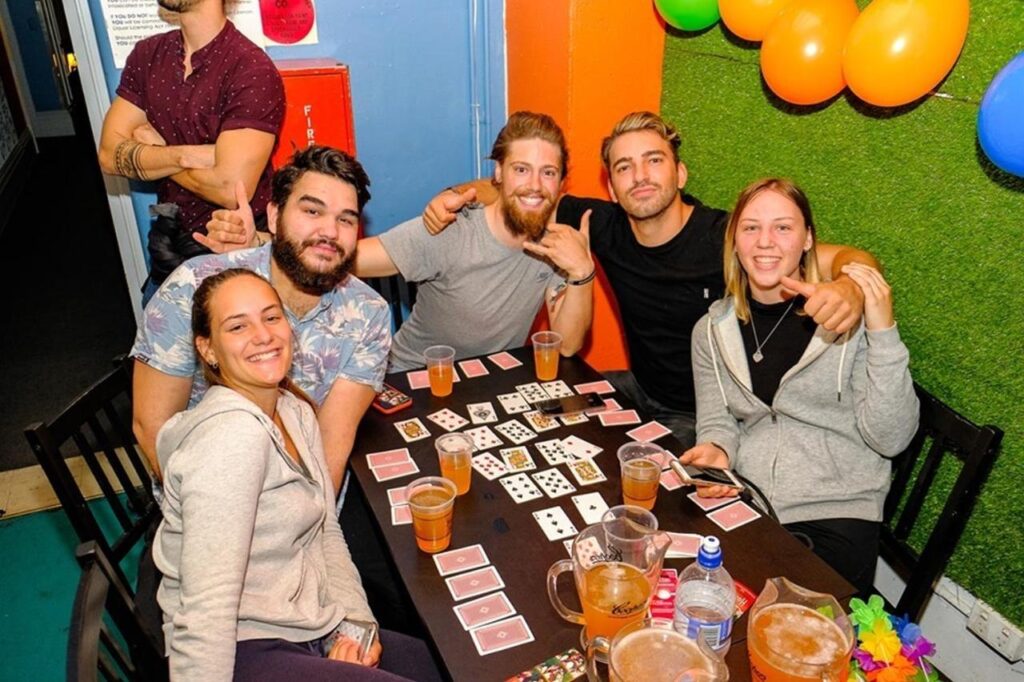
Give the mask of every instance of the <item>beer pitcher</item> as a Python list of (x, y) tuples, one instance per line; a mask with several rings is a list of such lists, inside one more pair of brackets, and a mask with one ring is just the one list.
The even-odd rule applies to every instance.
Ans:
[(646, 618), (623, 627), (611, 641), (603, 637), (594, 637), (587, 649), (587, 674), (589, 682), (601, 682), (597, 667), (597, 660), (607, 660), (609, 682), (728, 682), (729, 674), (726, 665), (702, 638), (694, 640), (676, 631), (670, 619)]
[[(548, 572), (547, 581), (549, 599), (558, 614), (567, 621), (585, 626), (580, 638), (584, 648), (589, 640), (599, 636), (611, 639), (622, 626), (644, 619), (660, 574), (664, 557), (671, 541), (666, 533), (657, 530), (657, 519), (648, 511), (635, 506), (621, 505), (608, 510), (600, 523), (589, 526), (576, 537), (572, 545), (571, 560), (561, 560), (552, 565)], [(582, 607), (582, 613), (567, 607), (558, 596), (558, 579), (561, 573), (573, 572), (576, 587)]]
[(781, 577), (769, 579), (750, 611), (747, 642), (752, 678), (760, 682), (847, 682), (850, 658), (856, 641), (850, 619), (833, 596), (808, 590)]

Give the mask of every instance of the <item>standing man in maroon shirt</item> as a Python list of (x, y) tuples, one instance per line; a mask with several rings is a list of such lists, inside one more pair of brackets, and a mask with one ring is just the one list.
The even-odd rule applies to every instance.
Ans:
[(265, 212), (270, 193), (270, 159), (284, 116), (284, 95), (282, 79), (267, 54), (242, 35), (225, 16), (224, 0), (157, 0), (180, 24), (180, 28), (139, 41), (129, 56), (115, 98), (105, 118), (99, 148), (99, 162), (104, 172), (134, 179), (159, 180), (148, 246), (151, 270), (147, 295), (183, 260), (211, 251), (218, 252), (258, 245), (267, 239), (260, 235), (205, 231), (213, 209), (237, 207), (241, 193), (251, 202), (258, 226), (265, 230)]

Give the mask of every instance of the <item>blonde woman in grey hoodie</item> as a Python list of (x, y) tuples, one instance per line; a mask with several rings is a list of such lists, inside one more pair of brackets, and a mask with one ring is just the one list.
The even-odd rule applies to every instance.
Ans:
[(409, 679), (440, 679), (424, 643), (386, 630), (361, 654), (353, 640), (328, 638), (345, 619), (374, 620), (336, 517), (333, 491), (312, 403), (286, 378), (292, 360), (292, 334), (276, 291), (265, 279), (249, 270), (229, 269), (206, 279), (194, 294), (192, 322), (196, 348), (211, 387), (196, 408), (176, 415), (158, 432), (157, 451), (164, 477), (163, 519), (154, 544), (154, 560), (164, 576), (158, 592), (172, 680), (347, 680), (387, 682)]
[[(809, 202), (801, 189), (788, 180), (772, 178), (755, 182), (742, 191), (726, 228), (724, 262), (727, 292), (694, 327), (692, 349), (697, 410), (697, 444), (681, 456), (681, 462), (733, 468), (763, 490), (786, 529), (810, 538), (814, 551), (865, 594), (871, 590), (878, 551), (879, 522), (891, 475), (890, 460), (907, 446), (917, 429), (919, 407), (908, 368), (909, 356), (895, 324), (890, 289), (879, 271), (864, 265), (846, 265), (843, 270), (865, 293), (864, 318), (859, 328), (841, 335), (829, 332), (802, 313), (803, 296), (812, 294), (820, 277), (816, 267), (815, 230)], [(703, 491), (710, 495), (728, 494), (723, 488)]]

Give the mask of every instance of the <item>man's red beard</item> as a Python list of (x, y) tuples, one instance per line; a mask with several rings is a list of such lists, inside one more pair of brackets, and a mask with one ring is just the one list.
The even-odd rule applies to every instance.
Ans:
[[(532, 240), (537, 240), (543, 235), (550, 217), (555, 208), (554, 199), (546, 192), (520, 191), (507, 198), (503, 193), (501, 199), (501, 207), (506, 227), (510, 233), (516, 236), (525, 235)], [(527, 211), (522, 209), (515, 197), (536, 195), (539, 194), (543, 197), (543, 201), (537, 210)]]

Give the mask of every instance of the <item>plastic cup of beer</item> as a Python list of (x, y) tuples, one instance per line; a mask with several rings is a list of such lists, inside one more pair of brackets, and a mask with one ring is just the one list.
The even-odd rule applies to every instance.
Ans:
[(435, 442), (442, 476), (452, 481), (457, 486), (457, 495), (461, 496), (469, 491), (471, 482), (471, 459), (473, 447), (473, 442), (470, 437), (462, 433), (451, 433), (440, 436)]
[(844, 680), (853, 646), (836, 622), (814, 609), (795, 603), (775, 603), (756, 613), (749, 624), (747, 645), (753, 679), (769, 682), (812, 682)]
[(649, 510), (654, 507), (660, 482), (661, 466), (656, 458), (664, 449), (652, 443), (632, 442), (623, 445), (618, 449), (617, 454), (620, 463), (623, 500), (626, 505), (633, 505)]
[(436, 397), (446, 397), (452, 393), (453, 381), (453, 365), (455, 353), (454, 348), (444, 345), (429, 346), (424, 352), (424, 358), (429, 380), (431, 394)]
[(551, 331), (541, 331), (533, 334), (531, 338), (533, 344), (536, 376), (539, 381), (554, 381), (557, 377), (562, 338), (561, 334)]
[(417, 479), (406, 485), (406, 498), (410, 508), (417, 545), (421, 551), (433, 554), (447, 549), (451, 540), (454, 502), (457, 490), (455, 483), (444, 477), (432, 476)]
[(642, 680), (646, 682), (724, 682), (728, 680), (728, 670), (718, 657), (701, 641), (691, 639), (673, 629), (671, 620), (665, 619), (649, 618), (626, 625), (611, 639), (599, 637), (587, 646), (588, 680), (599, 680), (596, 661), (607, 660), (610, 682), (630, 682)]

